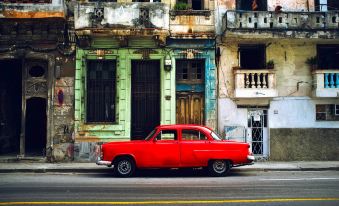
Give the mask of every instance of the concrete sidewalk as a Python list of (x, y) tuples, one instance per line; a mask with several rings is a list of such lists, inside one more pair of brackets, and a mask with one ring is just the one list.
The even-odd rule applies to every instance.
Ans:
[[(10, 162), (12, 163), (0, 163), (0, 173), (12, 173), (16, 172), (21, 173), (21, 172), (34, 173), (45, 173), (49, 172), (54, 173), (95, 173), (106, 172), (110, 171), (110, 168), (103, 166), (99, 166), (94, 163), (34, 163), (29, 162), (21, 163), (20, 162), (16, 163)], [(339, 161), (306, 161), (284, 162), (264, 161), (266, 162), (256, 162), (252, 165), (245, 166), (233, 168), (233, 170), (246, 171), (314, 171), (335, 170), (339, 171)]]

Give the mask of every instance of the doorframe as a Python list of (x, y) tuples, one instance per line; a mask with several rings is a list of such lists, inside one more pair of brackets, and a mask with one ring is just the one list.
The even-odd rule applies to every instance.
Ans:
[(46, 158), (48, 154), (47, 150), (49, 149), (52, 150), (53, 146), (52, 138), (55, 133), (53, 125), (54, 121), (53, 114), (54, 109), (53, 107), (54, 97), (53, 99), (55, 80), (54, 76), (55, 60), (55, 55), (51, 54), (44, 53), (40, 53), (23, 49), (18, 49), (18, 50), (6, 52), (7, 53), (0, 54), (0, 60), (11, 60), (16, 59), (22, 61), (21, 67), (22, 73), (22, 78), (21, 82), (22, 86), (22, 95), (21, 93), (22, 101), (21, 121), (20, 142), (20, 151), (17, 157), (20, 158), (25, 158), (25, 132), (26, 110), (26, 87), (25, 82), (27, 74), (24, 65), (24, 61), (28, 59), (34, 60), (43, 61), (47, 62), (47, 90), (46, 101), (47, 101), (46, 108), (46, 120), (47, 118), (46, 127), (47, 132), (46, 137)]

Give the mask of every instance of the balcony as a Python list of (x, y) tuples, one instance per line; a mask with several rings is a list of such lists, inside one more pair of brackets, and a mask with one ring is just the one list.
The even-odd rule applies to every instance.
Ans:
[(317, 70), (313, 72), (313, 77), (315, 85), (314, 92), (313, 90), (313, 95), (316, 97), (339, 97), (339, 70)]
[(263, 36), (264, 33), (270, 38), (274, 37), (279, 38), (283, 37), (290, 38), (338, 38), (336, 33), (339, 28), (339, 11), (317, 12), (283, 12), (277, 13), (273, 11), (227, 11), (223, 19), (223, 27), (225, 32), (243, 32), (241, 33), (251, 32), (253, 37), (253, 32), (257, 32), (257, 35)]
[(75, 27), (77, 35), (81, 36), (82, 35), (91, 36), (96, 35), (121, 36), (119, 37), (128, 36), (157, 36), (163, 39), (167, 36), (169, 25), (169, 7), (163, 3), (141, 3), (137, 2), (133, 3), (78, 3), (75, 8)]
[(234, 95), (238, 98), (260, 98), (275, 97), (279, 95), (276, 89), (276, 80), (275, 71), (270, 69), (269, 70), (265, 69), (253, 70), (254, 69), (249, 70), (236, 68), (234, 69), (235, 85), (235, 90)]
[(63, 0), (4, 0), (0, 5), (0, 19), (3, 18), (24, 19), (25, 18), (35, 19), (48, 18), (66, 18), (66, 8)]
[(170, 13), (170, 19), (171, 37), (174, 38), (202, 38), (200, 39), (214, 38), (215, 34), (214, 18), (214, 12), (210, 10), (171, 10)]

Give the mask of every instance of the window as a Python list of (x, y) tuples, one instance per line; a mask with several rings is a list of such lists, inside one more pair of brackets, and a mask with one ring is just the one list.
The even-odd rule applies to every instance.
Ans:
[(177, 82), (186, 83), (203, 83), (204, 77), (204, 60), (177, 60), (176, 62), (176, 66), (177, 70), (176, 75)]
[(157, 135), (156, 139), (159, 140), (177, 140), (177, 131), (175, 130), (163, 130)]
[(182, 130), (182, 140), (190, 141), (195, 140), (207, 140), (206, 136), (204, 134), (197, 130)]
[(115, 108), (116, 86), (116, 61), (96, 60), (89, 60), (87, 63), (87, 84), (86, 93), (87, 97), (86, 114), (87, 122), (115, 122)]
[(315, 0), (315, 10), (318, 11), (326, 11), (335, 10), (339, 10), (339, 1), (337, 0)]
[(187, 4), (188, 8), (194, 10), (204, 10), (204, 6), (203, 2), (205, 1), (201, 0), (178, 0), (177, 3)]
[(337, 45), (318, 45), (317, 48), (318, 68), (323, 69), (339, 69), (339, 44)]
[(243, 69), (261, 69), (265, 68), (265, 62), (266, 57), (265, 52), (265, 45), (261, 44), (257, 45), (239, 45), (239, 57), (240, 67)]
[(236, 6), (237, 10), (254, 11), (267, 11), (267, 0), (236, 0)]
[(339, 106), (334, 104), (324, 104), (322, 105), (316, 105), (316, 120), (331, 121), (339, 121), (339, 115), (335, 115), (338, 114), (339, 114)]

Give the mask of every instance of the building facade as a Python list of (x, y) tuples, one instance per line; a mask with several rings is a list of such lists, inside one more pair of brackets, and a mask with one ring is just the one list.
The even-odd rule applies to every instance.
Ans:
[(249, 142), (258, 159), (282, 160), (339, 160), (339, 6), (337, 0), (162, 0), (137, 1), (61, 0), (3, 0), (0, 6), (0, 157), (36, 158), (51, 161), (94, 161), (99, 154), (99, 145), (105, 142), (143, 139), (156, 126), (162, 124), (202, 124), (218, 131), (224, 138)]
[(73, 87), (75, 43), (72, 33), (73, 24), (72, 17), (68, 16), (65, 2), (61, 0), (21, 1), (5, 1), (1, 1), (0, 22), (0, 144), (0, 155), (7, 157), (46, 159), (50, 161), (58, 161), (71, 160), (73, 156), (72, 134), (73, 128), (73, 101), (74, 87)]
[(224, 132), (227, 139), (235, 139), (250, 142), (254, 153), (260, 158), (274, 160), (338, 160), (339, 130), (339, 119), (338, 112), (339, 96), (338, 75), (339, 71), (338, 56), (339, 43), (338, 38), (338, 1), (273, 1), (245, 1), (239, 0), (235, 1), (218, 2), (222, 5), (221, 13), (224, 19), (218, 24), (221, 37), (218, 45), (220, 52), (218, 114), (219, 132)]

